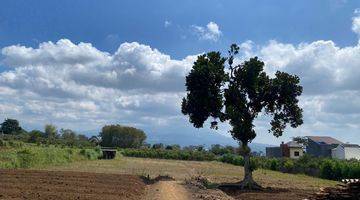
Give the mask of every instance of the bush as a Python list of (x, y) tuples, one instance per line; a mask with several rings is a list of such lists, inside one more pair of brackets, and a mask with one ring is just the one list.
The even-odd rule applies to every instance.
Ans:
[(294, 171), (294, 165), (295, 167), (294, 161), (290, 159), (286, 159), (284, 162), (283, 167), (283, 172), (285, 172), (289, 173)]
[[(259, 168), (280, 171), (288, 173), (301, 173), (317, 177), (334, 180), (340, 180), (346, 178), (360, 178), (360, 161), (356, 160), (339, 160), (324, 158), (318, 158), (312, 157), (308, 155), (305, 155), (299, 159), (281, 158), (252, 157), (251, 158), (251, 169), (255, 169)], [(243, 157), (238, 155), (230, 154), (225, 154), (218, 159), (221, 162), (228, 163), (239, 166), (243, 166), (244, 164)]]
[(101, 157), (101, 154), (99, 150), (91, 149), (81, 149), (79, 153), (84, 156), (89, 160), (95, 160)]
[(56, 165), (68, 163), (77, 160), (91, 160), (96, 159), (102, 154), (94, 149), (85, 149), (83, 150), (67, 148), (60, 148), (52, 146), (46, 147), (31, 145), (24, 145), (23, 147), (15, 148), (7, 148), (0, 151), (0, 168), (26, 168), (39, 167), (51, 165)]
[(216, 156), (212, 153), (204, 151), (199, 151), (193, 150), (195, 151), (181, 150), (177, 150), (155, 149), (124, 149), (120, 152), (125, 156), (133, 157), (154, 158), (167, 159), (182, 160), (186, 160), (207, 161), (211, 161), (216, 159)]

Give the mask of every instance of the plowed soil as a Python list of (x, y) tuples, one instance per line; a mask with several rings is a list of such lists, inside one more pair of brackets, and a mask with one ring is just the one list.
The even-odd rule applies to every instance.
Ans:
[(134, 200), (142, 199), (145, 193), (146, 186), (142, 180), (138, 176), (128, 175), (100, 174), (100, 173), (72, 172), (48, 171), (26, 170), (0, 170), (0, 199), (47, 199), (62, 200), (77, 199), (81, 200), (92, 199), (98, 199), (111, 200), (115, 199)]

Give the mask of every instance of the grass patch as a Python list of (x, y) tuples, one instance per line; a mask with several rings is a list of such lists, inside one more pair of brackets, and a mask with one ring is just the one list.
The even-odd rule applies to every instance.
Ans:
[[(237, 182), (242, 180), (244, 174), (243, 167), (214, 161), (191, 161), (169, 160), (159, 159), (137, 158), (117, 156), (114, 160), (100, 160), (75, 162), (60, 166), (50, 166), (44, 169), (49, 170), (74, 171), (104, 173), (117, 174), (130, 174), (142, 176), (144, 175), (148, 175), (152, 178), (163, 175), (167, 175), (179, 180), (185, 180), (200, 174), (208, 179), (210, 183), (217, 184), (227, 182)], [(295, 188), (314, 191), (321, 187), (330, 187), (335, 186), (339, 182), (311, 177), (306, 175), (282, 173), (280, 172), (262, 169), (259, 169), (254, 172), (254, 179), (260, 184), (265, 187)]]
[(19, 147), (14, 148), (12, 147), (0, 148), (0, 168), (6, 169), (23, 168), (38, 168), (47, 166), (52, 165), (60, 165), (73, 162), (73, 161), (90, 160), (95, 160), (101, 155), (100, 150), (92, 149), (86, 149), (64, 148), (56, 147), (51, 145), (46, 147), (47, 146), (42, 146), (32, 145), (27, 144)]

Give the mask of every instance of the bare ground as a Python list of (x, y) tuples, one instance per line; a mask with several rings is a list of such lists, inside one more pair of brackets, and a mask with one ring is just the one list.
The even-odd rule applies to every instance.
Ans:
[(191, 194), (185, 188), (185, 187), (178, 182), (176, 181), (160, 181), (156, 183), (151, 185), (148, 185), (147, 192), (147, 196), (146, 194), (145, 200), (170, 200), (168, 199), (175, 200), (190, 200), (191, 198)]
[[(338, 182), (315, 178), (303, 175), (286, 174), (278, 172), (266, 170), (258, 170), (254, 172), (254, 177), (257, 182), (267, 189), (258, 192), (250, 191), (241, 192), (227, 191), (224, 192), (216, 189), (207, 189), (180, 184), (185, 180), (198, 175), (205, 176), (212, 184), (229, 183), (239, 182), (243, 176), (243, 168), (227, 164), (216, 162), (179, 161), (171, 160), (149, 159), (120, 157), (114, 160), (102, 160), (77, 162), (62, 166), (54, 166), (47, 169), (55, 172), (44, 172), (58, 174), (64, 173), (69, 175), (78, 174), (77, 172), (91, 172), (88, 178), (83, 179), (89, 184), (95, 181), (100, 181), (94, 185), (100, 185), (95, 189), (102, 195), (96, 196), (90, 196), (95, 194), (93, 186), (83, 186), (84, 183), (74, 182), (72, 186), (61, 184), (54, 188), (51, 186), (43, 186), (41, 181), (34, 181), (41, 184), (37, 188), (35, 184), (23, 191), (19, 190), (19, 187), (15, 187), (16, 191), (31, 197), (35, 197), (32, 191), (40, 190), (42, 195), (53, 197), (45, 190), (49, 187), (50, 191), (69, 191), (69, 198), (63, 199), (77, 199), (76, 192), (81, 192), (80, 199), (97, 199), (104, 196), (102, 199), (140, 199), (150, 200), (151, 199), (182, 199), (186, 200), (190, 199), (217, 200), (244, 199), (250, 200), (261, 199), (289, 199), (294, 200), (306, 198), (318, 191), (320, 187), (334, 187)], [(175, 178), (176, 181), (162, 181), (153, 185), (146, 185), (140, 180), (138, 175), (149, 176), (153, 178), (159, 175), (168, 175)], [(118, 177), (117, 183), (119, 188), (112, 187), (112, 189), (106, 187), (112, 179), (114, 181), (112, 177)], [(4, 183), (0, 182), (0, 195), (4, 190)], [(107, 192), (116, 190), (113, 196)], [(133, 183), (138, 184), (137, 188), (132, 186)], [(53, 183), (49, 180), (39, 179), (47, 182)], [(34, 199), (50, 199), (48, 198), (31, 198)], [(94, 175), (94, 173), (103, 173), (99, 175)], [(0, 180), (2, 180), (2, 174), (0, 174)], [(130, 178), (130, 182), (127, 181), (126, 178)], [(13, 184), (7, 184), (6, 188)], [(123, 174), (134, 174), (132, 176)], [(51, 177), (49, 174), (44, 177)], [(60, 171), (69, 171), (67, 172), (58, 172)], [(99, 176), (103, 178), (95, 178)]]
[(77, 172), (41, 171), (33, 170), (0, 170), (0, 199), (37, 199), (41, 200), (44, 199), (65, 200), (74, 199), (85, 200), (96, 199), (113, 200), (117, 199), (130, 200), (137, 200), (144, 196), (146, 186), (142, 180), (138, 176), (130, 175), (119, 175), (95, 173)]

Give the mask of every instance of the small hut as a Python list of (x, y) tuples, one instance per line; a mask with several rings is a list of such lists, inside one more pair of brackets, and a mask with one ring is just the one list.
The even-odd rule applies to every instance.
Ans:
[(103, 155), (103, 159), (114, 159), (116, 155), (116, 148), (108, 147), (101, 147), (101, 150)]

